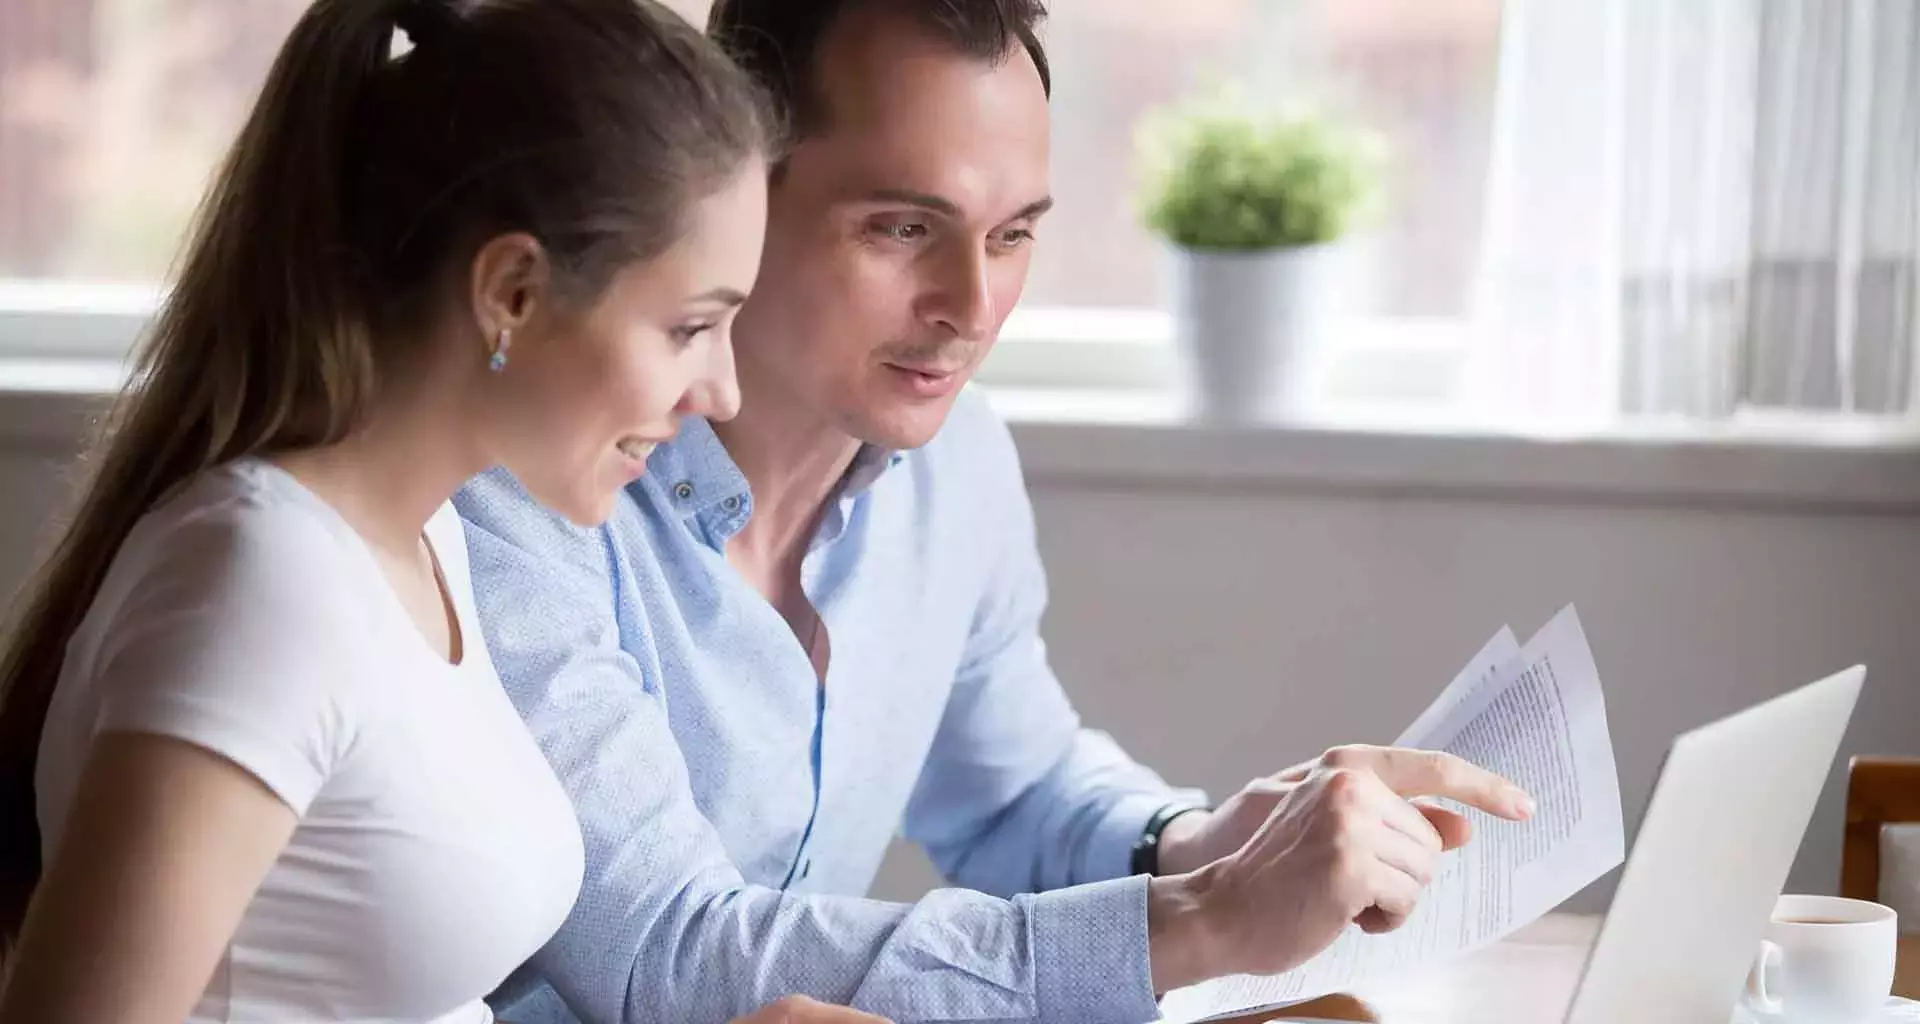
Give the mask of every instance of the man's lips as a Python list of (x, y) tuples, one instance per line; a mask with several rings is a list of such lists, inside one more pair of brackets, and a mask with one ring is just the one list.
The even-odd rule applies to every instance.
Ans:
[(908, 364), (888, 362), (883, 364), (892, 374), (897, 386), (913, 398), (923, 400), (933, 400), (945, 398), (957, 389), (962, 379), (962, 367), (937, 366), (930, 364)]
[(963, 364), (952, 365), (912, 363), (889, 361), (885, 365), (898, 370), (930, 378), (941, 378), (953, 376), (965, 369)]

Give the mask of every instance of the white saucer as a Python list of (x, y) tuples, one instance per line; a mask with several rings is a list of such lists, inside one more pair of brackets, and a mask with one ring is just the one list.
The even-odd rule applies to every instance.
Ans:
[[(1873, 1019), (1872, 1024), (1920, 1024), (1920, 1002), (1896, 996), (1890, 996), (1881, 1013)], [(1793, 1024), (1793, 1018), (1785, 1015), (1763, 1015), (1743, 1007), (1735, 1013), (1733, 1024)]]

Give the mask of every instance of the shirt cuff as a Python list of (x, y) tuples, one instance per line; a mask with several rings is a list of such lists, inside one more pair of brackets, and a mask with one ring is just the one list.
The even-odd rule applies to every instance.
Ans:
[(1085, 849), (1085, 861), (1077, 878), (1088, 880), (1103, 880), (1119, 878), (1132, 874), (1131, 862), (1133, 848), (1142, 837), (1147, 823), (1159, 809), (1171, 805), (1198, 808), (1208, 806), (1205, 794), (1198, 791), (1182, 789), (1148, 794), (1131, 794), (1116, 801), (1093, 831)]
[(1032, 896), (1029, 914), (1035, 962), (1035, 986), (1040, 1019), (1053, 1024), (1108, 1024), (1115, 1021), (1155, 1021), (1160, 1015), (1152, 984), (1147, 909), (1147, 877), (1135, 876), (1056, 890)]

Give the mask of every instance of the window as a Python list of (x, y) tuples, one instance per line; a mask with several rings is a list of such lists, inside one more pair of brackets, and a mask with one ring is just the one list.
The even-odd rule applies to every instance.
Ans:
[(92, 281), (152, 281), (164, 276), (211, 171), (244, 119), (279, 43), (307, 4), (301, 0), (9, 0), (0, 12), (0, 277)]
[(1048, 42), (1055, 65), (1055, 176), (1061, 206), (1037, 254), (1030, 298), (1041, 306), (1154, 306), (1163, 300), (1159, 244), (1138, 226), (1133, 214), (1133, 128), (1144, 111), (1220, 80), (1241, 80), (1258, 95), (1313, 98), (1379, 128), (1394, 153), (1385, 209), (1371, 240), (1368, 304), (1382, 313), (1415, 315), (1461, 313), (1478, 233), (1479, 203), (1491, 124), (1498, 39), (1498, 0), (1072, 0), (1056, 3)]
[[(1361, 240), (1363, 311), (1386, 318), (1455, 318), (1466, 309), (1479, 233), (1498, 61), (1500, 0), (1054, 0), (1047, 38), (1055, 70), (1055, 183), (1059, 205), (1043, 229), (1023, 310), (1009, 326), (1008, 347), (1035, 342), (1028, 354), (995, 362), (1066, 384), (1086, 375), (1136, 383), (1164, 372), (1162, 249), (1133, 216), (1134, 127), (1144, 111), (1220, 81), (1238, 80), (1260, 95), (1311, 98), (1381, 130), (1393, 155), (1383, 214)], [(163, 277), (211, 169), (244, 116), (276, 47), (306, 4), (303, 0), (9, 0), (0, 15), (0, 279), (64, 281), (70, 306), (76, 282), (151, 282)], [(1044, 342), (1084, 356), (1087, 344), (1112, 342), (1118, 359), (1048, 358)], [(671, 6), (698, 22), (707, 0), (672, 0)]]

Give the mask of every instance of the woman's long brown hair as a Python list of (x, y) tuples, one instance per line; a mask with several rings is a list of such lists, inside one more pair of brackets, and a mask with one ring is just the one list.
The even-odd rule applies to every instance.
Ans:
[(40, 736), (69, 641), (134, 523), (195, 475), (234, 458), (326, 444), (353, 433), (382, 381), (412, 365), (401, 343), (432, 309), (436, 283), (500, 232), (525, 231), (543, 243), (564, 293), (590, 299), (621, 266), (659, 254), (682, 234), (688, 205), (726, 182), (766, 145), (768, 127), (756, 89), (718, 50), (672, 12), (647, 0), (317, 0), (286, 39), (250, 116), (203, 201), (170, 293), (87, 465), (91, 474), (61, 538), (20, 601), (0, 648), (0, 950), (16, 936), (42, 865), (33, 780)]

